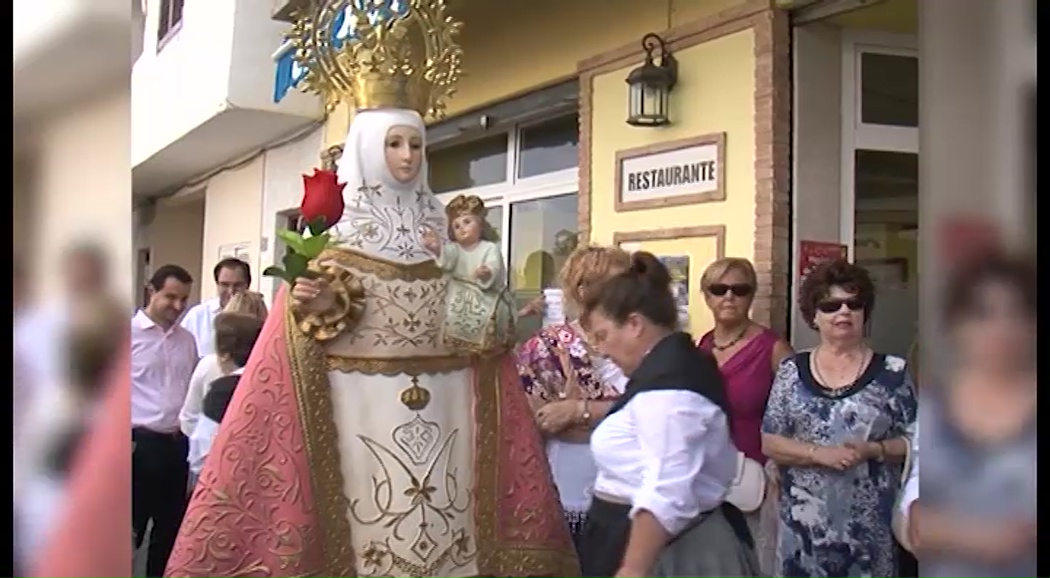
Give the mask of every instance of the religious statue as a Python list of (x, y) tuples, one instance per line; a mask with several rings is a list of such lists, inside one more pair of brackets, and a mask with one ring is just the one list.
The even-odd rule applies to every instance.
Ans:
[(449, 275), (445, 307), (445, 321), (442, 333), (442, 341), (449, 349), (468, 354), (484, 352), (511, 346), (513, 342), (513, 312), (505, 283), (506, 269), (494, 229), (486, 222), (487, 210), (479, 197), (460, 195), (453, 199), (446, 208), (448, 223), (448, 237), (453, 241), (442, 244), (436, 232), (430, 229), (424, 231), (423, 246), (436, 257), (436, 264)]
[[(425, 116), (437, 116), (459, 73), (459, 49), (451, 42), (458, 25), (446, 12), (443, 0), (388, 1), (308, 0), (290, 36), (307, 71), (305, 86), (321, 93), (330, 104), (346, 101), (356, 108), (337, 166), (344, 204), (341, 220), (325, 231), (331, 241), (292, 286), (279, 291), (193, 494), (166, 573), (172, 577), (309, 576), (473, 577), (576, 576), (579, 570), (540, 439), (505, 340), (485, 340), (477, 354), (463, 355), (443, 341), (454, 280), (441, 267), (452, 254), (444, 244), (437, 260), (424, 241), (426, 231), (438, 232), (442, 244), (449, 225), (445, 210), (427, 185)], [(487, 273), (474, 279), (495, 288), (504, 274), (486, 258)], [(352, 30), (341, 42), (332, 41), (333, 29)]]

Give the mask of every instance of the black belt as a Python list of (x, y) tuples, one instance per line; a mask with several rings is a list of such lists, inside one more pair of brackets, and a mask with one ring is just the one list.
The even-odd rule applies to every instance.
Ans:
[(133, 426), (132, 431), (133, 435), (144, 435), (154, 437), (178, 439), (184, 435), (179, 429), (172, 432), (161, 432), (142, 426)]

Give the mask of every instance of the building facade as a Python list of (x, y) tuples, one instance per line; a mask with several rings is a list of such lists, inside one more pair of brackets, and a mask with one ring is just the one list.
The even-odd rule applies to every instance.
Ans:
[[(728, 255), (752, 260), (760, 276), (753, 317), (789, 334), (796, 347), (811, 345), (815, 337), (793, 310), (798, 281), (808, 266), (839, 249), (870, 268), (879, 281), (880, 314), (871, 332), (877, 347), (888, 352), (906, 352), (917, 330), (919, 277), (937, 269), (929, 243), (922, 243), (935, 215), (946, 206), (961, 206), (1009, 228), (1025, 219), (1023, 205), (992, 200), (970, 181), (961, 193), (950, 157), (982, 158), (999, 169), (982, 186), (1005, 186), (1016, 160), (983, 138), (987, 130), (1009, 141), (1026, 120), (1008, 113), (1006, 92), (1034, 80), (1034, 42), (1012, 43), (1025, 20), (1026, 0), (773, 1), (769, 0), (599, 0), (504, 2), (449, 0), (450, 11), (463, 23), (464, 77), (445, 117), (427, 131), (431, 184), (443, 200), (462, 193), (477, 194), (490, 206), (489, 220), (500, 233), (513, 290), (522, 303), (556, 281), (557, 270), (575, 243), (595, 242), (651, 251), (673, 262), (693, 333), (705, 332), (712, 323), (699, 290), (700, 274), (710, 261)], [(146, 13), (147, 37), (132, 86), (135, 103), (141, 82), (153, 86), (132, 125), (151, 144), (134, 148), (136, 200), (144, 200), (138, 246), (141, 263), (180, 262), (202, 273), (202, 298), (210, 295), (210, 267), (222, 254), (244, 255), (258, 272), (281, 257), (274, 233), (295, 220), (301, 177), (343, 142), (352, 112), (342, 105), (324, 116), (318, 98), (295, 90), (300, 71), (280, 38), (296, 0), (277, 1), (272, 13), (247, 0), (237, 0), (231, 13), (216, 16), (210, 2), (191, 0), (184, 3), (183, 23), (170, 40), (148, 38), (157, 16)], [(677, 81), (670, 93), (669, 124), (652, 129), (627, 125), (628, 74), (645, 60), (642, 37), (655, 32), (677, 62)], [(986, 56), (979, 74), (966, 73), (957, 56), (978, 46)], [(937, 64), (938, 74), (919, 91), (920, 59)], [(982, 125), (951, 122), (945, 109), (984, 118)], [(255, 288), (271, 296), (277, 285), (273, 279), (256, 279)], [(192, 84), (211, 96), (177, 95)], [(958, 99), (963, 86), (982, 98)]]

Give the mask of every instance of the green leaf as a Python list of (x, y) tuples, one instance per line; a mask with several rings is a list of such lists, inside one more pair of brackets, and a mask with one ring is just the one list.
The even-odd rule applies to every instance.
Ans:
[(286, 272), (292, 280), (301, 276), (307, 269), (309, 265), (309, 258), (301, 254), (292, 251), (288, 251), (283, 258), (284, 267)]
[(305, 241), (299, 233), (289, 230), (281, 229), (276, 232), (276, 235), (290, 248), (297, 253), (301, 254), (305, 254), (304, 246)]
[(284, 278), (286, 272), (282, 268), (275, 266), (268, 266), (262, 273), (263, 276), (275, 277)]
[(326, 222), (325, 218), (322, 216), (320, 216), (309, 222), (308, 227), (312, 235), (315, 237), (319, 236), (326, 231), (329, 227)]
[(263, 271), (263, 276), (275, 277), (279, 278), (290, 284), (294, 284), (295, 280), (295, 277), (289, 275), (289, 273), (280, 267), (270, 266)]
[(330, 240), (330, 235), (327, 233), (321, 233), (320, 235), (311, 237), (304, 240), (302, 254), (311, 259), (319, 256), (328, 244)]

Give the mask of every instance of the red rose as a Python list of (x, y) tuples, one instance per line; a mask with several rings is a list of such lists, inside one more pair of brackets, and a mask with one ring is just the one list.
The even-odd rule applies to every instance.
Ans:
[(311, 224), (323, 219), (324, 224), (321, 230), (326, 230), (332, 227), (341, 219), (345, 207), (342, 192), (345, 185), (339, 183), (335, 171), (315, 169), (313, 175), (303, 175), (304, 195), (300, 207), (300, 212), (305, 222)]

